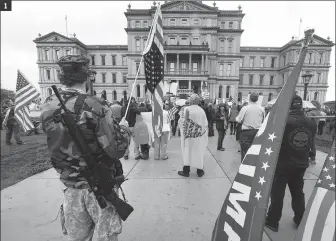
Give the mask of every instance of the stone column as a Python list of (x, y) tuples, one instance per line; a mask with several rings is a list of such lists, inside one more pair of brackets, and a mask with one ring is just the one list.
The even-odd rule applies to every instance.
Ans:
[(209, 62), (208, 55), (206, 55), (205, 58), (205, 71), (209, 71)]
[(167, 55), (165, 52), (164, 57), (164, 70), (167, 71), (168, 71), (167, 66)]
[(188, 86), (189, 91), (191, 88), (191, 81), (190, 79), (188, 83), (189, 83)]
[(189, 57), (189, 69), (190, 73), (192, 69), (191, 63), (192, 65), (191, 61), (192, 59), (192, 55), (190, 52)]
[(204, 69), (204, 54), (202, 54), (201, 66), (201, 70), (203, 73)]
[(178, 73), (179, 69), (179, 53), (177, 53), (177, 63), (176, 70)]

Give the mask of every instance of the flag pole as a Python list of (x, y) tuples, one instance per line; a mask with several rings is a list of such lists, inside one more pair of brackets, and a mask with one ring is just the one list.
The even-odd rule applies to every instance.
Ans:
[(65, 16), (66, 26), (66, 32), (68, 38), (68, 33), (67, 20), (67, 15)]
[[(136, 75), (132, 88), (130, 95), (130, 98), (128, 102), (126, 110), (124, 116), (126, 119), (127, 114), (130, 104), (131, 97), (133, 93), (135, 85), (137, 81), (138, 76), (140, 71), (141, 65), (143, 61), (144, 52), (143, 54), (142, 52), (142, 54), (138, 70), (137, 71)], [(149, 34), (147, 38), (146, 44), (144, 50), (146, 49), (148, 44), (150, 40), (149, 38), (151, 35), (155, 22), (154, 22), (158, 13), (158, 7), (154, 16), (153, 22), (151, 26), (151, 28)], [(159, 4), (160, 6), (160, 3)]]

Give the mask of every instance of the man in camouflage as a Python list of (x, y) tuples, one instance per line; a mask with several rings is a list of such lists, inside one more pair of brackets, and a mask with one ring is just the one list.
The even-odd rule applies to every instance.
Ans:
[[(114, 206), (108, 203), (106, 208), (101, 209), (96, 199), (94, 194), (90, 189), (86, 180), (79, 170), (87, 165), (81, 157), (81, 153), (71, 138), (66, 127), (54, 120), (54, 116), (59, 112), (59, 101), (54, 94), (47, 98), (42, 108), (41, 116), (43, 129), (47, 136), (47, 141), (48, 147), (51, 157), (51, 162), (53, 166), (60, 175), (60, 179), (66, 187), (64, 191), (64, 202), (61, 208), (61, 215), (63, 233), (68, 235), (70, 241), (88, 241), (93, 239), (99, 241), (116, 241), (118, 236), (122, 230), (121, 219)], [(77, 124), (82, 131), (93, 154), (98, 160), (102, 160), (109, 168), (113, 177), (120, 176), (123, 172), (120, 160), (110, 160), (108, 153), (108, 143), (102, 148), (98, 141), (102, 137), (102, 132), (97, 133), (96, 128), (98, 121), (98, 113), (106, 112), (112, 114), (111, 109), (107, 106), (106, 101), (94, 96), (87, 96), (84, 100), (81, 110), (78, 114), (79, 118)], [(90, 74), (87, 58), (77, 55), (69, 55), (59, 59), (58, 64), (61, 67), (60, 82), (67, 87), (59, 92), (64, 101), (66, 106), (70, 111), (74, 111), (74, 107), (77, 99), (80, 94), (85, 94), (88, 89), (88, 85), (87, 81)], [(129, 133), (128, 124), (125, 120), (121, 120), (120, 127)], [(115, 186), (115, 191), (118, 196), (118, 190)], [(112, 123), (105, 123), (104, 124), (109, 125)]]

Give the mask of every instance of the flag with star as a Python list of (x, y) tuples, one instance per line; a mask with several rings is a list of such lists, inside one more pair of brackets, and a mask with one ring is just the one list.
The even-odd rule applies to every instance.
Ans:
[(26, 79), (19, 69), (18, 71), (15, 99), (15, 108), (14, 112), (16, 120), (17, 120), (24, 130), (24, 131), (28, 131), (34, 129), (34, 126), (31, 119), (30, 115), (29, 106), (33, 100), (37, 99), (41, 96), (39, 91), (29, 82), (27, 78)]
[(269, 198), (282, 140), (290, 106), (300, 74), (308, 48), (308, 43), (312, 40), (313, 30), (307, 30), (305, 33), (304, 45), (301, 51), (299, 60), (278, 96), (275, 105), (265, 119), (257, 133), (239, 168), (238, 172), (227, 195), (214, 227), (211, 241), (227, 241), (231, 240), (250, 241), (261, 241), (263, 236), (264, 223), (268, 206)]
[(160, 7), (160, 4), (159, 4), (156, 11), (153, 22), (151, 30), (145, 49), (143, 53), (145, 68), (146, 85), (148, 89), (152, 95), (152, 120), (153, 132), (156, 138), (157, 137), (161, 136), (162, 129), (163, 123), (163, 99), (164, 95), (163, 91), (164, 87), (163, 81), (164, 75), (164, 62), (163, 39), (163, 30), (162, 15)]
[(308, 202), (305, 212), (297, 232), (295, 239), (295, 241), (317, 241), (315, 240), (331, 241), (335, 240), (335, 142), (334, 140), (331, 147), (313, 191)]

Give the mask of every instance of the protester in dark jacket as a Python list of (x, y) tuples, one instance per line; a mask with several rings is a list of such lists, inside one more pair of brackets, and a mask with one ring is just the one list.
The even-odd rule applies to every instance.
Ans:
[(142, 112), (148, 112), (148, 111), (144, 103), (141, 103), (139, 107), (139, 111)]
[[(303, 192), (304, 180), (303, 178), (306, 170), (309, 166), (309, 152), (317, 129), (317, 125), (315, 121), (305, 115), (302, 108), (302, 98), (296, 95), (293, 98), (283, 137), (277, 165), (273, 182), (271, 193), (271, 204), (268, 211), (266, 222), (266, 226), (277, 233), (282, 213), (283, 203), (287, 183), (292, 196), (292, 208), (294, 212), (294, 216), (293, 220), (297, 227), (299, 226), (305, 210), (305, 197)], [(276, 141), (276, 134), (272, 140)]]
[(223, 147), (223, 142), (228, 126), (228, 114), (227, 109), (226, 109), (224, 104), (220, 104), (216, 113), (216, 128), (218, 132), (218, 139), (217, 146), (217, 150), (223, 151), (226, 149), (224, 148)]
[(208, 122), (208, 127), (209, 131), (208, 132), (208, 136), (210, 137), (214, 136), (214, 122), (216, 119), (216, 112), (212, 105), (212, 103), (209, 103), (208, 106), (208, 108), (206, 108), (206, 114)]
[(236, 117), (237, 117), (239, 112), (237, 107), (235, 103), (233, 103), (232, 107), (230, 109), (229, 119), (230, 129), (230, 135), (234, 135), (236, 134), (237, 126)]

